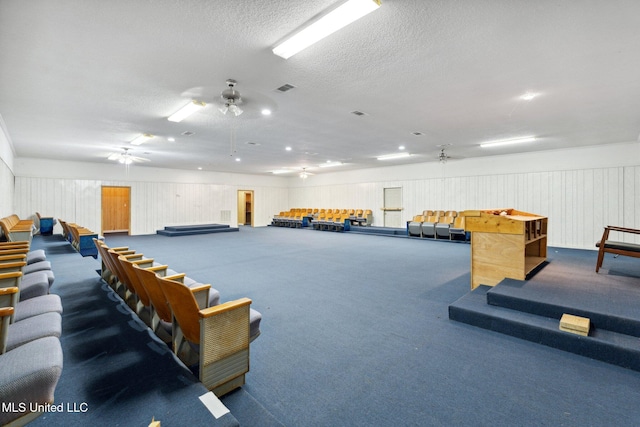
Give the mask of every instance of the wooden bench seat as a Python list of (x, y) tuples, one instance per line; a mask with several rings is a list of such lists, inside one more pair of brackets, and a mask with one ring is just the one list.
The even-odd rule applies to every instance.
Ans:
[(605, 253), (609, 253), (626, 256), (640, 258), (640, 244), (609, 240), (609, 235), (610, 231), (616, 231), (625, 233), (640, 234), (640, 230), (614, 226), (606, 226), (602, 238), (596, 245), (599, 249), (596, 267), (596, 272), (598, 272), (603, 262)]

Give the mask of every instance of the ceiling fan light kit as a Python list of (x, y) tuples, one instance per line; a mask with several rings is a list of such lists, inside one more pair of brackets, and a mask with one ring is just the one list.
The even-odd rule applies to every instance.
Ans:
[(351, 23), (373, 11), (379, 8), (381, 4), (379, 0), (349, 0), (327, 13), (319, 19), (313, 22), (280, 43), (272, 50), (274, 54), (286, 59), (292, 56)]
[(174, 122), (180, 122), (189, 116), (205, 107), (206, 105), (205, 103), (197, 100), (193, 100), (168, 117), (168, 120)]
[(236, 83), (237, 84), (236, 80), (230, 79), (226, 81), (228, 88), (221, 93), (221, 97), (224, 103), (223, 107), (219, 108), (219, 111), (226, 115), (229, 112), (237, 117), (243, 113), (243, 111), (237, 104), (241, 103), (242, 99), (240, 93), (235, 88)]

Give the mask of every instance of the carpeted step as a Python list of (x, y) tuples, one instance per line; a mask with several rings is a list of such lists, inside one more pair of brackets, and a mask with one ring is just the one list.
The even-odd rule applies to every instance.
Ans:
[(588, 336), (577, 335), (559, 330), (559, 319), (536, 315), (530, 313), (487, 304), (487, 294), (492, 287), (480, 286), (449, 306), (449, 318), (453, 320), (545, 345), (562, 350), (635, 370), (640, 372), (640, 341), (635, 337), (594, 327)]
[(407, 233), (406, 229), (402, 228), (377, 227), (371, 226), (351, 226), (349, 231), (355, 233), (377, 234), (382, 235), (403, 236), (407, 237)]
[(196, 225), (172, 226), (165, 226), (164, 229), (170, 231), (195, 231), (202, 230), (219, 229), (230, 228), (230, 226), (226, 224), (200, 224)]
[(168, 226), (164, 227), (164, 230), (157, 230), (157, 234), (171, 237), (178, 236), (182, 236), (202, 234), (207, 234), (225, 232), (230, 232), (239, 231), (239, 228), (230, 226), (225, 224), (199, 224), (195, 225), (175, 226)]
[[(637, 314), (637, 307), (625, 300), (626, 296), (623, 292), (606, 292), (600, 295), (587, 292), (580, 293), (569, 290), (565, 293), (545, 291), (533, 286), (523, 286), (526, 282), (513, 279), (505, 279), (486, 293), (487, 304), (551, 318), (559, 319), (566, 313), (589, 318), (593, 326), (598, 329), (603, 329), (631, 336), (640, 337), (640, 319)], [(558, 289), (563, 288), (558, 284)]]

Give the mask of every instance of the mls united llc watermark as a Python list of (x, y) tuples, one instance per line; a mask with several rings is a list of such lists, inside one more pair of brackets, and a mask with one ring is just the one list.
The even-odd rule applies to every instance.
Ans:
[(30, 412), (51, 413), (56, 412), (79, 413), (86, 413), (89, 409), (88, 404), (84, 402), (71, 402), (55, 404), (47, 403), (46, 404), (31, 402), (1, 402), (0, 408), (3, 413), (26, 413)]

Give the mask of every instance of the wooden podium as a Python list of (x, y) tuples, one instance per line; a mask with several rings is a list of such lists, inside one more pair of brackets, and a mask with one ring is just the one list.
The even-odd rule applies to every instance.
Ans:
[(537, 215), (512, 209), (499, 209), (497, 210), (479, 210), (465, 211), (465, 230), (471, 232), (471, 288), (473, 289), (480, 285), (494, 286), (505, 278), (524, 280), (529, 274), (546, 260), (547, 254), (547, 218)]

